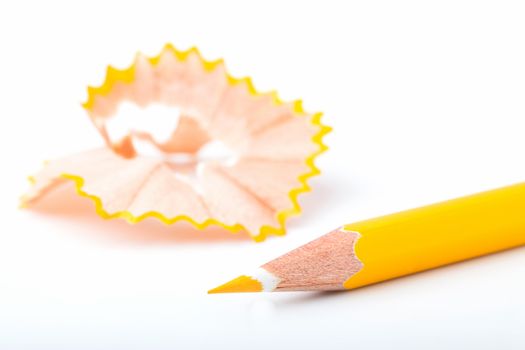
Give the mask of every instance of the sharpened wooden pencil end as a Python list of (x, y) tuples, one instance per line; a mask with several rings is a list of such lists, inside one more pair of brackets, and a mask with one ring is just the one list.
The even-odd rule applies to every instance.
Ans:
[(208, 291), (208, 294), (225, 293), (232, 293), (255, 292), (262, 292), (263, 288), (262, 283), (248, 276), (242, 275), (226, 283)]

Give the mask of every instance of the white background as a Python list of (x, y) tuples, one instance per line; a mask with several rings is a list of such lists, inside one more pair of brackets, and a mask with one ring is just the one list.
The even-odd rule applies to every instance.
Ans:
[[(2, 2), (0, 6), (0, 134), (2, 166), (0, 188), (0, 349), (266, 349), (270, 348), (329, 349), (525, 349), (525, 248), (521, 248), (351, 292), (328, 294), (303, 293), (224, 295), (206, 295), (210, 288), (345, 223), (525, 180), (525, 3), (518, 1), (410, 1), (286, 2), (211, 1), (207, 3), (191, 0), (113, 4), (106, 1), (70, 2)], [(335, 128), (326, 141), (332, 149), (318, 160), (324, 174), (312, 181), (315, 191), (300, 198), (305, 213), (289, 222), (288, 236), (256, 244), (241, 236), (232, 236), (214, 228), (201, 233), (184, 224), (165, 227), (154, 221), (131, 226), (120, 220), (103, 221), (94, 214), (91, 202), (74, 197), (72, 189), (50, 197), (38, 210), (18, 211), (17, 198), (28, 188), (24, 178), (39, 169), (41, 161), (103, 144), (79, 104), (86, 98), (86, 86), (101, 84), (107, 63), (126, 68), (137, 50), (156, 55), (167, 41), (183, 49), (196, 44), (208, 59), (224, 57), (232, 75), (251, 75), (260, 90), (278, 89), (284, 99), (304, 98), (306, 110), (325, 112), (325, 121)], [(66, 214), (55, 209), (53, 201), (74, 198)]]

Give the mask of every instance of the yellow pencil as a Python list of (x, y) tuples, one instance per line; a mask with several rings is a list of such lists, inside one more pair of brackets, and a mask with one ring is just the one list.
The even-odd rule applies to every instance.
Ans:
[(244, 275), (213, 289), (208, 293), (321, 290), (335, 290), (352, 289), (506, 249), (525, 245), (525, 183), (511, 186), (394, 214), (343, 226), (313, 241), (263, 265), (251, 274)]

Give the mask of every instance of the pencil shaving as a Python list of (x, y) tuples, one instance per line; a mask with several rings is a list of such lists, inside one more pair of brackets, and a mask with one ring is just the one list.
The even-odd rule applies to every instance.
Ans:
[[(320, 173), (314, 164), (314, 159), (327, 148), (321, 140), (331, 129), (320, 122), (321, 113), (309, 114), (304, 111), (300, 101), (286, 103), (280, 100), (276, 93), (258, 93), (249, 78), (237, 79), (227, 74), (222, 60), (212, 62), (204, 60), (196, 49), (181, 52), (168, 44), (157, 57), (149, 58), (139, 54), (131, 67), (122, 71), (109, 66), (105, 82), (100, 87), (88, 89), (88, 99), (84, 106), (95, 126), (103, 138), (107, 147), (88, 151), (49, 162), (33, 179), (33, 186), (23, 199), (23, 205), (30, 205), (54, 188), (68, 181), (74, 181), (79, 194), (95, 201), (98, 213), (105, 218), (124, 218), (133, 224), (147, 217), (155, 217), (167, 224), (186, 219), (200, 229), (214, 223), (231, 231), (244, 229), (256, 240), (263, 240), (269, 234), (281, 235), (285, 233), (285, 222), (289, 216), (300, 213), (297, 196), (310, 190), (306, 180)], [(178, 112), (177, 124), (167, 139), (161, 140), (148, 131), (129, 129), (122, 135), (115, 135), (109, 126), (113, 117), (123, 102), (131, 102), (143, 108), (157, 103), (175, 108)], [(234, 155), (227, 159), (203, 159), (199, 153), (209, 145), (218, 142), (226, 146)], [(137, 145), (147, 143), (159, 152), (159, 158), (142, 155)], [(172, 161), (182, 157), (185, 161)]]

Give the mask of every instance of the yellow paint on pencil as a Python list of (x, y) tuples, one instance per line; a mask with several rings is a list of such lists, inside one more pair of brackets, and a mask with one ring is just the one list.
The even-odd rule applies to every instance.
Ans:
[(407, 211), (344, 226), (345, 230), (357, 232), (361, 235), (355, 246), (355, 253), (363, 264), (363, 269), (343, 283), (345, 288), (351, 289), (448, 264), (505, 249), (525, 244), (525, 183), (520, 184)]

